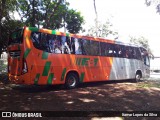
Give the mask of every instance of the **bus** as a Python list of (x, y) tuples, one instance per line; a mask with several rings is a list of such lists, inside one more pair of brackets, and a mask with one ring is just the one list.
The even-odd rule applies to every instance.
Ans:
[(8, 72), (10, 81), (18, 84), (37, 85), (49, 85), (64, 84), (68, 88), (75, 88), (79, 83), (88, 82), (113, 80), (132, 79), (138, 81), (141, 79), (149, 77), (150, 71), (150, 64), (149, 55), (146, 49), (142, 47), (135, 45), (125, 43), (118, 41), (79, 35), (75, 34), (59, 32), (60, 31), (45, 29), (43, 28), (39, 29), (35, 27), (25, 27), (21, 29), (18, 29), (11, 34), (8, 44)]

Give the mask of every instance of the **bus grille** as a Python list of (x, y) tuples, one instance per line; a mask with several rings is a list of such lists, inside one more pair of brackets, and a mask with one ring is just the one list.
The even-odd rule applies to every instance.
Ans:
[(22, 52), (18, 51), (12, 51), (10, 52), (9, 53), (10, 57), (20, 57), (20, 53)]

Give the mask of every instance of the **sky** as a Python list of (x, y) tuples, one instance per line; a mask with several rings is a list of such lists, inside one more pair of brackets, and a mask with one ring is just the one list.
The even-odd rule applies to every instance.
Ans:
[[(150, 46), (152, 51), (155, 56), (160, 56), (160, 28), (160, 14), (156, 13), (156, 10), (154, 6), (147, 7), (145, 4), (145, 0), (96, 0), (97, 11), (98, 15), (98, 20), (104, 22), (108, 19), (110, 20), (113, 25), (113, 29), (118, 32), (119, 36), (119, 40), (126, 42), (130, 41), (129, 40), (129, 36), (138, 37), (142, 36), (149, 40), (149, 44)], [(70, 3), (70, 7), (77, 10), (77, 11), (81, 12), (82, 16), (84, 16), (85, 22), (84, 28), (89, 26), (94, 25), (95, 13), (94, 11), (93, 0), (66, 0)]]

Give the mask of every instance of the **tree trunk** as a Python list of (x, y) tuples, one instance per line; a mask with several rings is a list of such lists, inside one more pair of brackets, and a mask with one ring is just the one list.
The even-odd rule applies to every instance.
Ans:
[(5, 9), (6, 0), (2, 0), (0, 4), (0, 44), (1, 42), (0, 49), (0, 55), (1, 57), (3, 45), (2, 44), (2, 23), (1, 23), (3, 16), (4, 13), (3, 13)]
[(32, 4), (33, 8), (32, 15), (32, 19), (31, 26), (35, 27), (35, 0), (33, 0)]
[(93, 0), (95, 13), (96, 16), (95, 21), (96, 32), (96, 36), (98, 36), (98, 16), (96, 6), (95, 0)]

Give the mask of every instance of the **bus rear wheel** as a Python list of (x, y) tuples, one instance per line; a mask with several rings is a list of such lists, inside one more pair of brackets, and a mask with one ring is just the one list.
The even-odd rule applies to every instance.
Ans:
[(69, 73), (66, 78), (65, 85), (65, 86), (67, 89), (71, 89), (75, 88), (78, 84), (79, 83), (79, 79), (77, 75), (78, 74), (73, 73)]

